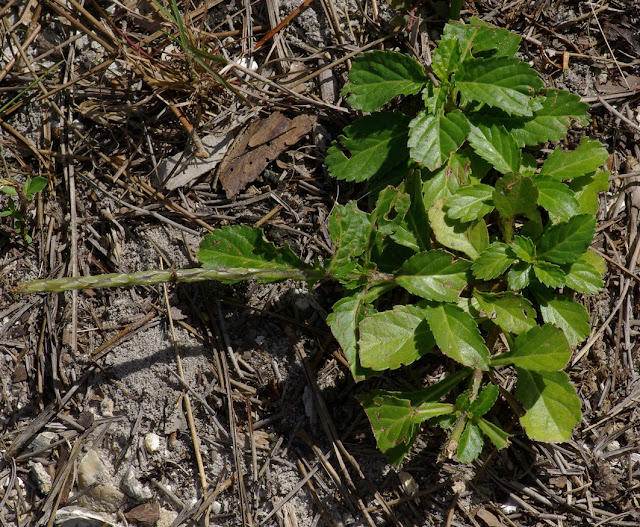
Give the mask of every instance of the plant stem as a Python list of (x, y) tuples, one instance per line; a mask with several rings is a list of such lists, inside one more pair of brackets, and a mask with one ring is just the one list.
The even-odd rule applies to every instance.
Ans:
[(232, 282), (246, 280), (255, 280), (263, 282), (280, 281), (289, 279), (311, 281), (327, 278), (326, 271), (313, 269), (307, 270), (289, 270), (267, 269), (233, 268), (205, 269), (199, 268), (176, 270), (155, 270), (124, 274), (116, 273), (91, 276), (36, 280), (16, 286), (15, 292), (19, 293), (62, 292), (71, 290), (142, 285), (151, 285), (172, 282), (195, 282), (213, 280)]

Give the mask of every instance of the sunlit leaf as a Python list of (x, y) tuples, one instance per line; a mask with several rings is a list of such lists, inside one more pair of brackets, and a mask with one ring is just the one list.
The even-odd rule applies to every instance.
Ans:
[(425, 309), (412, 305), (399, 305), (390, 310), (373, 314), (364, 318), (359, 326), (360, 339), (358, 343), (360, 362), (364, 367), (379, 371), (390, 369), (396, 369), (403, 365), (410, 364), (430, 351), (436, 343), (427, 323)]
[(417, 254), (408, 260), (401, 268), (395, 279), (396, 283), (411, 293), (429, 300), (452, 302), (456, 301), (460, 292), (468, 283), (468, 272), (471, 264), (463, 259), (452, 263), (452, 256), (441, 250), (435, 250)]
[(427, 319), (438, 348), (446, 355), (464, 365), (484, 370), (488, 369), (489, 352), (477, 326), (472, 317), (460, 308), (452, 304), (440, 304), (426, 307)]
[(486, 314), (486, 316), (506, 332), (519, 334), (536, 326), (536, 318), (537, 314), (530, 301), (520, 295), (511, 292), (497, 293), (486, 293), (474, 290), (474, 297), (478, 302), (481, 308)]
[(561, 329), (547, 323), (542, 326), (535, 326), (525, 333), (521, 333), (516, 339), (513, 348), (508, 352), (491, 358), (491, 366), (497, 366), (511, 364), (527, 370), (538, 371), (556, 371), (564, 368), (571, 355), (571, 349), (568, 341)]
[(368, 52), (354, 59), (349, 74), (349, 82), (341, 93), (348, 96), (347, 102), (354, 108), (365, 111), (371, 111), (378, 110), (397, 95), (409, 95), (419, 93), (427, 80), (422, 67), (416, 60), (405, 54), (386, 50)]
[(527, 411), (520, 421), (528, 436), (535, 441), (552, 442), (565, 441), (569, 439), (574, 427), (581, 421), (580, 401), (565, 372), (557, 371), (533, 371), (522, 368), (517, 368), (518, 378), (515, 394)]
[(434, 115), (423, 111), (416, 118), (411, 121), (408, 144), (411, 158), (433, 170), (437, 169), (445, 163), (452, 153), (462, 146), (469, 133), (469, 124), (462, 111), (456, 110), (447, 114), (439, 113)]

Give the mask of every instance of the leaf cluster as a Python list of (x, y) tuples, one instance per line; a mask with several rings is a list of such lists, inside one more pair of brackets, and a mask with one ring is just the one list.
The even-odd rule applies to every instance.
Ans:
[(13, 226), (16, 234), (22, 235), (27, 243), (32, 242), (31, 237), (28, 233), (29, 227), (27, 210), (30, 203), (36, 194), (45, 188), (48, 182), (47, 178), (38, 176), (33, 178), (27, 178), (25, 184), (21, 185), (14, 181), (4, 180), (0, 180), (3, 184), (0, 188), (0, 192), (9, 196), (7, 203), (4, 209), (0, 211), (0, 218), (8, 217), (13, 219)]
[[(366, 211), (353, 202), (336, 207), (329, 220), (329, 230), (336, 249), (332, 258), (319, 267), (345, 287), (347, 294), (335, 304), (327, 321), (343, 350), (356, 380), (412, 364), (427, 354), (441, 354), (450, 361), (452, 373), (426, 389), (410, 392), (375, 391), (358, 396), (372, 425), (379, 448), (398, 464), (408, 452), (424, 422), (451, 429), (444, 453), (466, 463), (478, 457), (487, 438), (497, 449), (508, 445), (508, 434), (487, 414), (498, 400), (501, 388), (495, 384), (494, 369), (511, 369), (518, 377), (515, 393), (522, 427), (530, 438), (542, 441), (566, 441), (581, 418), (580, 401), (564, 370), (574, 346), (582, 342), (591, 331), (586, 309), (572, 298), (575, 293), (595, 294), (602, 287), (603, 263), (589, 248), (595, 233), (598, 192), (607, 189), (608, 173), (600, 169), (608, 154), (600, 143), (586, 139), (572, 152), (557, 148), (541, 163), (536, 146), (563, 138), (572, 121), (586, 122), (587, 105), (566, 91), (544, 88), (535, 70), (515, 57), (521, 37), (474, 19), (469, 24), (447, 23), (428, 72), (410, 56), (390, 51), (374, 51), (355, 58), (344, 93), (351, 107), (369, 113), (345, 128), (325, 159), (330, 172), (338, 180), (370, 183), (374, 198)], [(290, 269), (305, 267), (288, 247), (277, 249), (266, 241), (261, 230), (235, 226), (206, 236), (199, 257), (205, 266), (218, 266)], [(390, 104), (407, 97), (421, 98), (424, 107), (415, 114), (389, 111)], [(388, 295), (393, 289), (404, 289), (405, 295)], [(393, 303), (396, 298), (409, 299), (407, 303)]]

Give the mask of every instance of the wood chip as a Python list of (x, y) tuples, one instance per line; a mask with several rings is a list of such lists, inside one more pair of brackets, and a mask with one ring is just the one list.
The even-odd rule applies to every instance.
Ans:
[(25, 365), (23, 363), (19, 363), (16, 367), (13, 374), (12, 381), (13, 383), (17, 383), (21, 382), (26, 381), (28, 377)]
[(251, 124), (241, 136), (237, 139), (229, 150), (219, 170), (219, 178), (228, 199), (235, 196), (248, 185), (257, 179), (268, 165), (274, 160), (287, 148), (298, 142), (303, 136), (310, 132), (313, 126), (317, 121), (317, 116), (303, 115), (290, 119), (279, 112), (275, 112), (265, 119), (261, 119)]
[(136, 521), (145, 526), (152, 526), (158, 521), (160, 508), (158, 503), (152, 502), (148, 503), (144, 503), (133, 508), (127, 512), (125, 514), (126, 519), (130, 521)]

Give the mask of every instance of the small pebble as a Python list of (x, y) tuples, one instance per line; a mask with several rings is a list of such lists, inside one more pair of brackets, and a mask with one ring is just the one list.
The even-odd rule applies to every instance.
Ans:
[(160, 450), (161, 442), (161, 438), (156, 434), (152, 432), (146, 435), (144, 439), (144, 444), (147, 451), (152, 454), (157, 452)]
[(114, 402), (110, 397), (106, 397), (100, 402), (100, 407), (101, 413), (103, 417), (113, 417), (114, 406)]
[(172, 511), (161, 507), (159, 511), (159, 517), (156, 526), (159, 527), (170, 527), (178, 515), (177, 512)]
[(130, 497), (138, 501), (143, 501), (151, 499), (153, 495), (150, 489), (142, 484), (136, 477), (135, 469), (131, 466), (130, 466), (125, 473), (121, 482), (121, 489)]
[(30, 472), (31, 476), (37, 484), (39, 491), (43, 494), (49, 494), (52, 488), (52, 480), (51, 476), (47, 471), (45, 467), (39, 462), (29, 462), (30, 468)]
[(417, 483), (412, 475), (405, 471), (400, 471), (398, 474), (402, 490), (406, 496), (411, 496), (418, 492), (419, 488)]
[(79, 504), (93, 511), (102, 512), (115, 512), (119, 509), (123, 502), (125, 497), (113, 484), (98, 453), (92, 449), (87, 453), (78, 466), (78, 486), (81, 491), (89, 487), (93, 487), (78, 499)]

